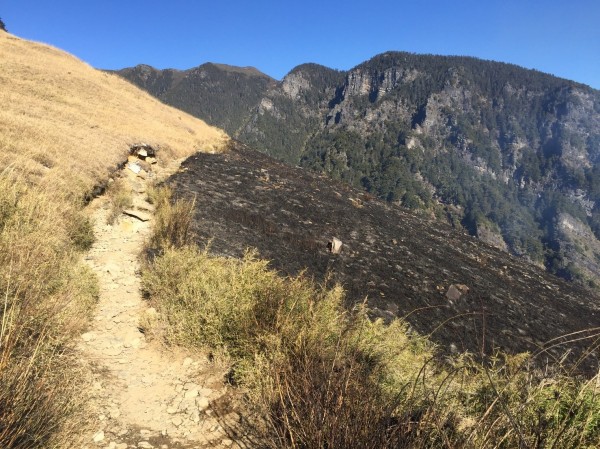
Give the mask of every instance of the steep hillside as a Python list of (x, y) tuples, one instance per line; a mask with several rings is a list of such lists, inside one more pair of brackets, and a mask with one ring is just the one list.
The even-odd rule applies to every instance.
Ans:
[[(98, 278), (82, 260), (82, 254), (94, 244), (94, 222), (82, 207), (99, 185), (103, 185), (127, 159), (132, 145), (144, 142), (154, 146), (160, 167), (199, 151), (219, 151), (229, 139), (223, 132), (197, 119), (163, 104), (116, 76), (100, 72), (64, 52), (46, 45), (25, 41), (0, 31), (0, 218), (0, 290), (3, 296), (0, 311), (0, 447), (8, 449), (53, 448), (57, 449), (86, 447), (87, 433), (101, 419), (90, 408), (91, 373), (74, 347), (91, 320), (100, 292)], [(96, 224), (111, 235), (110, 227), (104, 222)], [(99, 359), (89, 363), (98, 367)]]
[(189, 70), (181, 71), (172, 69), (158, 70), (150, 66), (142, 65), (117, 71), (116, 73), (147, 91), (164, 102), (175, 106), (212, 124), (221, 128), (231, 134), (236, 133), (269, 87), (276, 83), (273, 79), (253, 68), (242, 68), (219, 64), (207, 63)]
[[(279, 83), (268, 89), (235, 135), (245, 143), (288, 162), (319, 170), (394, 203), (413, 209), (424, 209), (515, 255), (521, 256), (565, 278), (594, 287), (600, 284), (600, 93), (586, 86), (516, 66), (464, 57), (447, 57), (389, 52), (373, 58), (347, 72), (338, 72), (312, 64), (298, 66)], [(200, 96), (186, 101), (205, 101)]]
[(32, 181), (46, 185), (59, 185), (72, 194), (83, 195), (126, 158), (130, 145), (143, 142), (160, 147), (164, 152), (164, 157), (181, 157), (202, 149), (213, 149), (223, 144), (227, 138), (223, 132), (197, 119), (163, 104), (116, 76), (98, 71), (67, 54), (50, 46), (26, 41), (2, 32), (0, 36), (0, 50), (2, 54), (0, 61), (0, 130), (0, 167), (5, 168), (10, 166), (23, 173)]
[[(595, 330), (600, 324), (600, 298), (550, 275), (545, 272), (444, 224), (421, 217), (307, 170), (291, 167), (239, 145), (228, 152), (216, 155), (195, 154), (182, 165), (184, 169), (169, 180), (179, 196), (195, 197), (196, 217), (195, 227), (201, 245), (208, 243), (211, 253), (240, 258), (248, 247), (257, 248), (261, 257), (271, 261), (272, 267), (285, 274), (295, 275), (307, 269), (309, 275), (323, 281), (329, 273), (331, 281), (340, 282), (346, 290), (351, 304), (359, 303), (366, 297), (375, 314), (386, 318), (403, 317), (417, 330), (452, 351), (490, 351), (498, 347), (511, 352), (528, 351), (543, 355), (537, 360), (558, 359), (568, 348), (580, 357), (596, 342)], [(334, 237), (343, 241), (340, 254), (332, 254), (326, 246)], [(584, 365), (595, 367), (595, 356), (589, 353)]]

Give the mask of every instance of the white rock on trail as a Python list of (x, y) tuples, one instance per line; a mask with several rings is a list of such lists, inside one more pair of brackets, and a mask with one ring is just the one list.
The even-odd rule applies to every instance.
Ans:
[(93, 442), (98, 443), (103, 441), (105, 437), (104, 431), (101, 430), (101, 431), (96, 432), (92, 438)]

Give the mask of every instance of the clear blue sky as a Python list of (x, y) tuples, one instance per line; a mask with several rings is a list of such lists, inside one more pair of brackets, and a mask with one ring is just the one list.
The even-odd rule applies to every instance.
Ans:
[(243, 66), (254, 66), (279, 80), (296, 65), (306, 62), (316, 62), (333, 68), (348, 69), (381, 52), (393, 50), (450, 55), (465, 55), (513, 63), (584, 83), (600, 90), (600, 0), (441, 0), (419, 1), (392, 0), (335, 2), (331, 0), (280, 1), (248, 0), (173, 0), (167, 1), (143, 0), (3, 0), (0, 4), (0, 15), (10, 32), (24, 38), (45, 42), (66, 50), (96, 67), (114, 69), (144, 63), (160, 68), (190, 68), (208, 61)]

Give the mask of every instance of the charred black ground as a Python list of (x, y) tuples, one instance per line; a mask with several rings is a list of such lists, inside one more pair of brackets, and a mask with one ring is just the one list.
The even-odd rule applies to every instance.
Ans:
[[(329, 274), (346, 288), (349, 304), (361, 302), (366, 296), (376, 315), (404, 317), (417, 332), (428, 335), (444, 348), (489, 353), (494, 347), (513, 352), (529, 351), (542, 354), (537, 359), (542, 362), (561, 356), (569, 349), (573, 351), (573, 360), (598, 345), (600, 337), (594, 337), (600, 326), (600, 298), (587, 291), (566, 283), (537, 268), (436, 221), (430, 220), (377, 200), (367, 194), (303, 169), (286, 165), (236, 143), (228, 152), (221, 154), (198, 154), (185, 161), (180, 172), (169, 180), (178, 197), (196, 196), (195, 228), (200, 246), (211, 240), (210, 250), (213, 254), (240, 257), (249, 248), (256, 248), (261, 257), (271, 261), (272, 267), (285, 274), (296, 274), (303, 271), (321, 281)], [(470, 290), (455, 301), (445, 296), (452, 284), (465, 284)], [(344, 243), (340, 254), (331, 254), (326, 246), (334, 236)], [(594, 348), (583, 365), (588, 369), (596, 369), (598, 357)]]

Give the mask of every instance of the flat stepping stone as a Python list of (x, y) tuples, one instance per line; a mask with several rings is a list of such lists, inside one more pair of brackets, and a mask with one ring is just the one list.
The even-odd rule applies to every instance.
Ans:
[(151, 204), (146, 201), (139, 198), (135, 198), (133, 201), (133, 205), (136, 209), (144, 211), (147, 211), (151, 212), (155, 210), (155, 206)]

